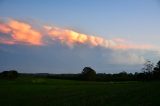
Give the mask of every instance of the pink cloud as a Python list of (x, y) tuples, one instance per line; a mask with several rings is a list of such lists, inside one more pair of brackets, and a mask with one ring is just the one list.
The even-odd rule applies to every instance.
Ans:
[[(57, 40), (58, 41), (71, 47), (74, 47), (74, 45), (79, 44), (85, 44), (93, 46), (93, 47), (98, 46), (106, 48), (123, 50), (130, 49), (151, 49), (156, 48), (152, 45), (146, 44), (140, 44), (132, 43), (129, 41), (125, 39), (121, 38), (117, 38), (110, 40), (100, 37), (76, 32), (72, 30), (64, 29), (50, 26), (44, 25), (41, 26), (41, 27), (44, 31), (39, 30), (35, 30), (33, 26), (25, 22), (15, 20), (11, 19), (4, 23), (0, 22), (0, 32), (5, 34), (9, 35), (10, 38), (8, 39), (0, 37), (0, 43), (7, 44), (23, 44), (36, 45), (38, 46), (50, 44), (51, 43), (44, 43), (44, 38), (47, 37), (48, 39), (52, 39), (51, 41)], [(48, 42), (50, 41), (45, 41)]]
[(42, 42), (42, 37), (41, 33), (33, 29), (32, 26), (26, 23), (14, 20), (10, 20), (10, 21), (4, 24), (0, 23), (0, 32), (3, 33), (11, 35), (12, 39), (16, 42), (28, 44), (33, 45), (40, 45), (44, 44)]

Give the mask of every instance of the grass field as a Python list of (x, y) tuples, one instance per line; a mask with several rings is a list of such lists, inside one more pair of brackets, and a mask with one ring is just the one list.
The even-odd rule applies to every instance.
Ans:
[(0, 80), (0, 106), (160, 106), (160, 82), (157, 81), (153, 82), (88, 82), (80, 81), (60, 80), (52, 79), (24, 78), (20, 78), (18, 79), (13, 81), (5, 80)]

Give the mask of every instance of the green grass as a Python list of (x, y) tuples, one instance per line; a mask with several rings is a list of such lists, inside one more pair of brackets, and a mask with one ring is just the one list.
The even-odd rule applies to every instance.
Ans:
[(80, 81), (60, 80), (52, 79), (24, 78), (20, 78), (18, 79), (13, 81), (5, 80), (0, 80), (0, 106), (160, 106), (160, 82), (157, 81), (153, 82), (90, 82)]

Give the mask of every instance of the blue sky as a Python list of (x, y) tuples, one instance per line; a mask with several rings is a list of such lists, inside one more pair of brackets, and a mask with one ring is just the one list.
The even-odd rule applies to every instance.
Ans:
[[(97, 52), (97, 48), (94, 48), (91, 54), (85, 48), (85, 50), (81, 47), (77, 47), (79, 51), (85, 51), (81, 54), (82, 53), (78, 54), (78, 58), (76, 58), (77, 51), (74, 49), (68, 49), (65, 51), (63, 46), (59, 46), (56, 45), (53, 51), (51, 45), (45, 48), (40, 46), (41, 51), (47, 51), (42, 54), (38, 53), (37, 49), (31, 49), (30, 46), (27, 46), (28, 54), (23, 53), (22, 49), (26, 48), (26, 45), (17, 45), (21, 47), (13, 46), (9, 45), (1, 44), (1, 57), (7, 53), (3, 53), (4, 51), (8, 53), (7, 58), (3, 57), (6, 62), (5, 64), (1, 59), (1, 64), (3, 64), (2, 69), (8, 69), (8, 67), (18, 69), (22, 71), (27, 72), (26, 70), (30, 70), (29, 72), (39, 72), (35, 70), (41, 70), (40, 72), (64, 73), (71, 72), (78, 72), (83, 66), (88, 65), (93, 67), (101, 72), (117, 72), (125, 70), (127, 71), (134, 72), (134, 70), (139, 71), (140, 67), (138, 69), (134, 69), (136, 64), (135, 58), (137, 59), (138, 56), (156, 61), (158, 60), (159, 56), (157, 47), (160, 45), (159, 40), (160, 36), (160, 30), (159, 32), (160, 24), (160, 1), (156, 0), (83, 0), (37, 0), (2, 0), (0, 3), (0, 18), (9, 18), (26, 22), (43, 25), (42, 24), (59, 27), (59, 28), (72, 30), (77, 32), (95, 36), (102, 37), (106, 39), (110, 39), (121, 38), (135, 44), (147, 44), (156, 46), (156, 50), (142, 50), (135, 50), (132, 53), (128, 50), (124, 51), (124, 50), (113, 51), (107, 50), (101, 50), (102, 53)], [(30, 64), (31, 59), (27, 59), (29, 53), (31, 57), (38, 54), (36, 61), (40, 61), (44, 60), (44, 62), (38, 64), (44, 64), (45, 62), (44, 69), (37, 64), (33, 64), (29, 67), (25, 66), (26, 59)], [(64, 55), (59, 52), (64, 52), (69, 54), (64, 56), (68, 57), (74, 55), (75, 55), (74, 59), (71, 59), (71, 64), (74, 64), (76, 60), (76, 62), (75, 66), (64, 65), (66, 64), (62, 58), (56, 58), (56, 56), (60, 56)], [(108, 54), (116, 58), (120, 58), (123, 64), (117, 64), (117, 62), (106, 61), (102, 55), (103, 54)], [(124, 53), (132, 58), (127, 61), (134, 60), (134, 64), (130, 65), (126, 65), (124, 61), (125, 57)], [(87, 64), (82, 64), (82, 58), (90, 55), (94, 55), (87, 60), (83, 60)], [(16, 58), (17, 54), (15, 53), (10, 54), (6, 51), (13, 51), (11, 52), (19, 51), (20, 54), (24, 54)], [(61, 61), (52, 67), (48, 62), (52, 62), (53, 64), (58, 61)], [(43, 56), (47, 54), (53, 58), (53, 60)], [(99, 60), (102, 65), (97, 65), (100, 64), (94, 61)], [(60, 50), (55, 54), (54, 50)], [(101, 59), (97, 59), (97, 55), (101, 57)], [(5, 36), (2, 32), (0, 36)], [(20, 66), (16, 66), (21, 63), (23, 64)], [(42, 71), (46, 69), (46, 66), (48, 71)], [(17, 61), (17, 64), (13, 62), (13, 61)], [(53, 52), (54, 56), (51, 56)], [(82, 55), (84, 53), (88, 55)], [(112, 60), (107, 57), (108, 60)], [(52, 70), (58, 70), (56, 71), (50, 71)], [(55, 57), (57, 60), (54, 61)], [(61, 65), (63, 62), (64, 66)], [(113, 66), (118, 68), (113, 68)], [(63, 68), (59, 67), (62, 66)], [(140, 64), (137, 65), (140, 66)]]

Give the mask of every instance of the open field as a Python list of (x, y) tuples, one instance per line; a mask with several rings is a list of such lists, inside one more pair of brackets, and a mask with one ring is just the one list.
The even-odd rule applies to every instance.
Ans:
[(160, 82), (157, 81), (153, 82), (99, 82), (90, 82), (78, 81), (62, 80), (50, 79), (34, 78), (30, 78), (24, 77), (13, 81), (5, 80), (0, 80), (0, 106), (121, 106), (156, 106), (160, 105)]

